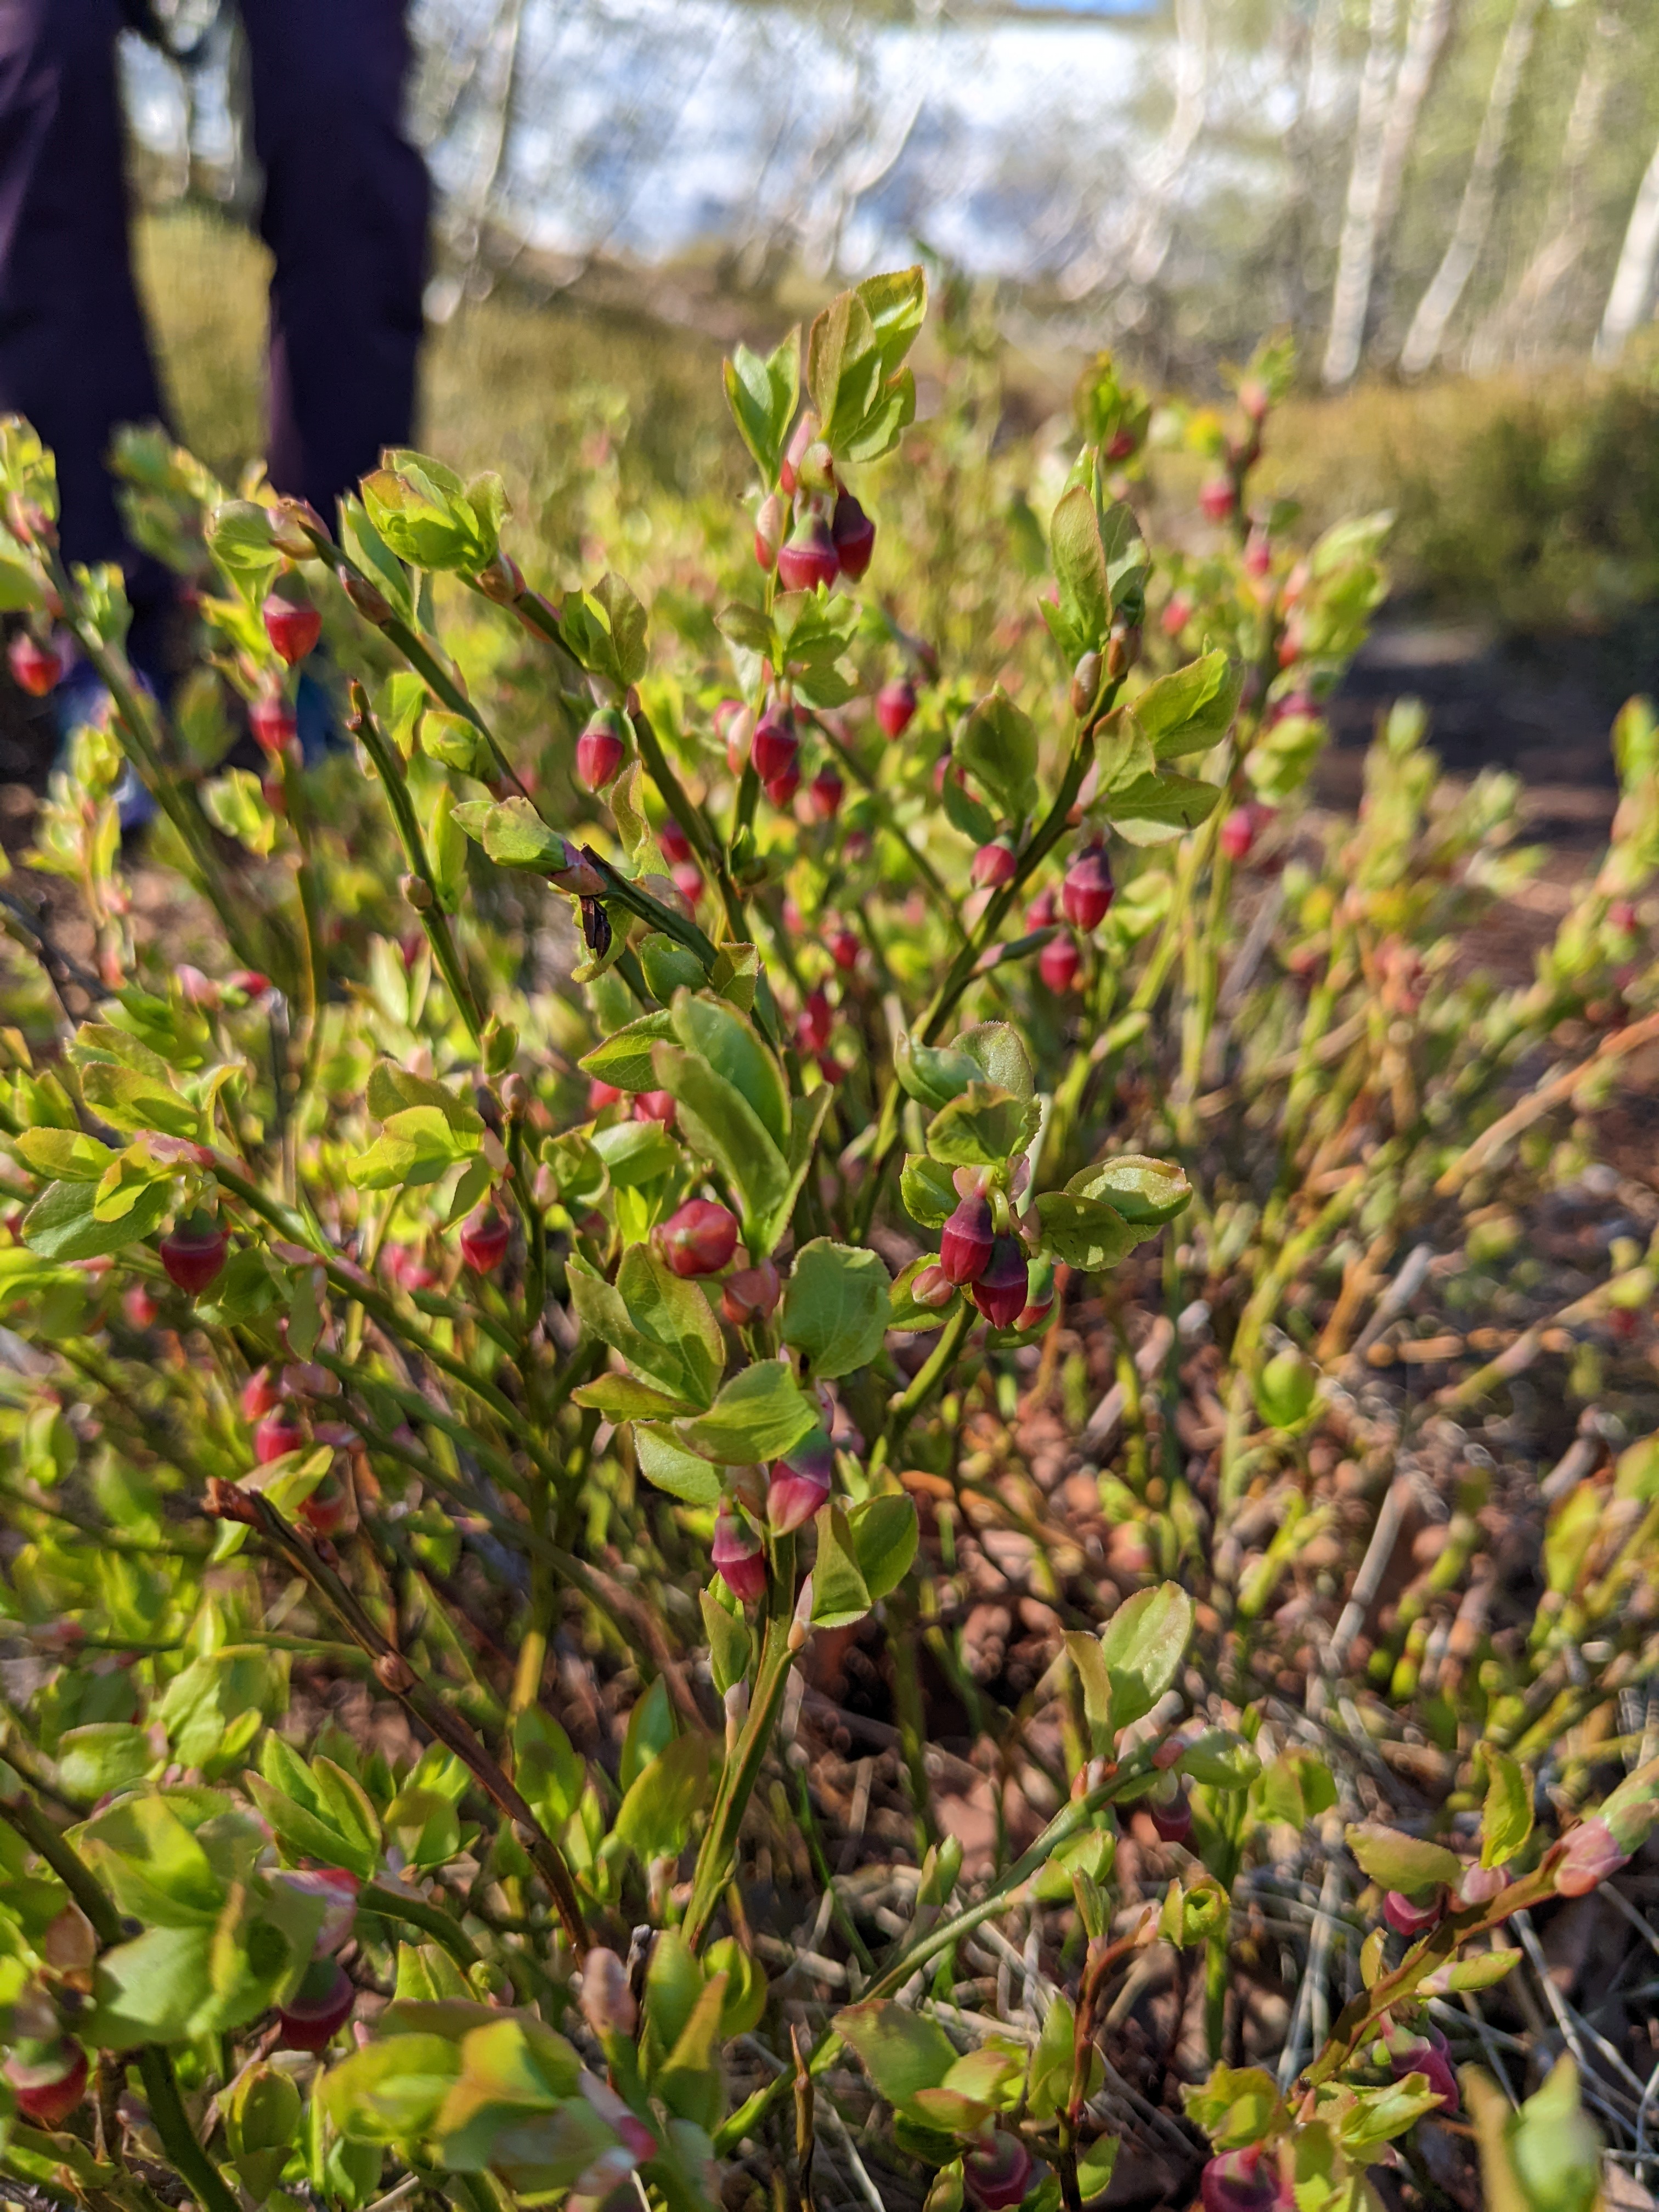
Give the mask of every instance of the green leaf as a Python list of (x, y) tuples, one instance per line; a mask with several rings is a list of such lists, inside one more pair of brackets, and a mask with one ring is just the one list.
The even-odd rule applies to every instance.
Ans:
[(722, 1465), (748, 1465), (782, 1457), (817, 1425), (817, 1411), (799, 1388), (787, 1360), (772, 1359), (757, 1363), (738, 1373), (720, 1389), (711, 1409), (699, 1418), (680, 1423), (678, 1436), (691, 1449)]
[(1462, 1863), (1453, 1852), (1441, 1845), (1401, 1832), (1375, 1820), (1347, 1825), (1344, 1834), (1349, 1849), (1363, 1872), (1386, 1889), (1413, 1895), (1459, 1881), (1462, 1872)]
[(568, 594), (561, 609), (561, 633), (567, 649), (591, 672), (606, 677), (623, 691), (637, 684), (647, 666), (647, 617), (643, 606), (623, 579), (608, 572), (592, 590)]
[(148, 2043), (169, 2044), (185, 2039), (211, 1994), (210, 1965), (215, 1932), (207, 1927), (155, 1927), (104, 1953), (98, 1964), (94, 1987), (95, 2011), (89, 2028), (104, 2045), (118, 2050)]
[(94, 1212), (98, 1187), (82, 1181), (49, 1183), (23, 1217), (22, 1240), (29, 1250), (51, 1261), (69, 1262), (118, 1252), (159, 1231), (172, 1206), (171, 1184), (161, 1182), (151, 1186), (118, 1220), (100, 1220)]
[(1467, 1990), (1476, 1990), (1497, 1984), (1518, 1964), (1523, 1954), (1516, 1949), (1497, 1949), (1453, 1960), (1428, 1978), (1421, 1987), (1425, 1994), (1449, 1994)]
[(383, 1059), (371, 1070), (365, 1092), (365, 1103), (371, 1116), (383, 1122), (412, 1107), (435, 1108), (453, 1132), (477, 1136), (484, 1126), (477, 1111), (441, 1084)]
[(1531, 1777), (1517, 1761), (1489, 1744), (1481, 1751), (1486, 1765), (1487, 1784), (1482, 1811), (1480, 1864), (1486, 1868), (1498, 1866), (1516, 1856), (1527, 1842), (1534, 1824), (1534, 1794)]
[(837, 1093), (833, 1085), (826, 1085), (813, 1091), (808, 1099), (796, 1102), (793, 1112), (784, 1188), (775, 1205), (751, 1224), (752, 1238), (745, 1237), (752, 1260), (769, 1254), (788, 1229), (803, 1183), (812, 1162), (820, 1130)]
[(568, 1264), (568, 1276), (571, 1301), (585, 1328), (619, 1352), (628, 1365), (672, 1397), (705, 1409), (712, 1403), (724, 1360), (724, 1344), (707, 1300), (695, 1285), (674, 1276), (646, 1245), (635, 1245), (624, 1254), (614, 1285), (577, 1261)]
[(914, 1502), (905, 1495), (890, 1494), (871, 1498), (852, 1508), (848, 1516), (859, 1572), (872, 1604), (902, 1583), (915, 1555), (919, 1540), (918, 1517)]
[(1111, 2184), (1121, 2139), (1110, 2136), (1102, 2136), (1079, 2155), (1076, 2168), (1079, 2194), (1085, 2206), (1103, 2196)]
[(740, 1091), (699, 1056), (665, 1042), (653, 1048), (653, 1063), (658, 1087), (668, 1091), (677, 1102), (679, 1133), (692, 1151), (715, 1167), (739, 1200), (744, 1224), (744, 1242), (753, 1259), (770, 1249), (757, 1229), (778, 1205), (788, 1180), (784, 1154)]
[(79, 1130), (50, 1127), (25, 1129), (12, 1141), (27, 1164), (37, 1172), (68, 1182), (99, 1182), (117, 1156), (111, 1148)]
[(1175, 1771), (1196, 1782), (1214, 1788), (1230, 1790), (1245, 1790), (1261, 1774), (1261, 1760), (1243, 1737), (1231, 1731), (1215, 1728), (1207, 1729), (1184, 1747)]
[(1027, 1146), (1037, 1124), (1038, 1110), (1034, 1101), (1024, 1101), (994, 1085), (976, 1080), (933, 1116), (927, 1129), (927, 1146), (932, 1158), (949, 1166), (1002, 1166)]
[(1360, 2088), (1351, 2091), (1355, 2103), (1340, 2114), (1336, 2121), (1338, 2137), (1345, 2151), (1362, 2159), (1387, 2142), (1406, 2132), (1418, 2119), (1442, 2108), (1440, 2097), (1420, 2072), (1413, 2072), (1379, 2088)]
[(1191, 1201), (1191, 1186), (1179, 1165), (1146, 1156), (1122, 1154), (1096, 1164), (1070, 1178), (1066, 1188), (1071, 1194), (1107, 1203), (1125, 1221), (1134, 1226), (1158, 1226), (1174, 1218)]
[(1109, 630), (1111, 614), (1106, 557), (1094, 495), (1089, 484), (1074, 483), (1058, 501), (1050, 524), (1050, 544), (1060, 596), (1060, 612), (1068, 629), (1067, 646), (1076, 659), (1086, 651), (1102, 649)]
[(837, 295), (813, 320), (808, 339), (807, 383), (820, 423), (820, 434), (833, 453), (841, 456), (878, 401), (884, 369), (870, 313), (858, 294), (848, 291)]
[(988, 1083), (1008, 1091), (1021, 1101), (1029, 1102), (1035, 1097), (1035, 1079), (1027, 1050), (1017, 1030), (1008, 1022), (986, 1021), (963, 1031), (955, 1041), (954, 1051), (965, 1055), (979, 1067)]
[(1066, 1191), (1040, 1194), (1036, 1202), (1042, 1232), (1042, 1247), (1074, 1268), (1093, 1273), (1114, 1266), (1133, 1249), (1139, 1239), (1112, 1206), (1100, 1200), (1078, 1197)]
[(731, 1688), (745, 1679), (753, 1655), (751, 1633), (745, 1621), (731, 1613), (711, 1589), (700, 1592), (700, 1602), (709, 1651), (711, 1674), (717, 1693), (723, 1698)]
[(921, 1154), (908, 1154), (901, 1174), (901, 1196), (906, 1210), (920, 1226), (940, 1228), (960, 1203), (949, 1168), (942, 1162)]
[(1175, 1680), (1192, 1632), (1194, 1609), (1191, 1597), (1173, 1583), (1166, 1583), (1154, 1589), (1138, 1592), (1116, 1609), (1101, 1634), (1100, 1649), (1111, 1685), (1111, 1725), (1117, 1731), (1148, 1713)]
[(675, 1738), (639, 1775), (623, 1798), (613, 1833), (647, 1864), (655, 1858), (679, 1852), (687, 1840), (693, 1819), (706, 1796), (710, 1778), (711, 1746), (705, 1736), (687, 1735)]
[(908, 1095), (934, 1111), (947, 1105), (982, 1074), (979, 1063), (964, 1052), (953, 1048), (937, 1048), (917, 1042), (908, 1031), (900, 1031), (893, 1046), (894, 1067), (899, 1083)]
[(722, 366), (725, 387), (733, 419), (769, 489), (776, 483), (784, 442), (799, 404), (800, 331), (797, 325), (769, 357), (763, 359), (740, 343)]
[(1132, 714), (1160, 761), (1207, 749), (1226, 733), (1237, 708), (1239, 682), (1224, 653), (1218, 650), (1150, 684), (1133, 702)]
[(913, 1294), (915, 1282), (924, 1268), (937, 1265), (937, 1255), (925, 1251), (906, 1267), (890, 1287), (887, 1329), (910, 1334), (930, 1333), (941, 1328), (957, 1310), (963, 1294), (954, 1290), (939, 1307), (925, 1307), (916, 1303)]
[(1186, 2087), (1182, 2092), (1188, 2118), (1206, 2133), (1218, 2151), (1243, 2148), (1265, 2140), (1279, 2122), (1284, 2107), (1273, 2078), (1261, 2068), (1236, 2069), (1217, 2063), (1204, 2083)]
[(1036, 799), (1037, 743), (1033, 724), (998, 685), (975, 707), (960, 731), (952, 750), (952, 757), (985, 790), (1006, 818), (1018, 822), (1031, 811)]
[(781, 1340), (802, 1354), (809, 1374), (818, 1381), (842, 1376), (867, 1364), (881, 1348), (890, 1304), (890, 1278), (878, 1253), (818, 1238), (805, 1244), (797, 1255), (784, 1293), (781, 1321)]
[(726, 2004), (726, 1977), (718, 1972), (705, 1985), (665, 2061), (653, 2072), (653, 2088), (675, 2118), (701, 2130), (705, 2139), (718, 2122), (724, 2102), (724, 2083), (719, 2046)]
[(56, 1757), (60, 1783), (71, 1799), (93, 1800), (140, 1780), (158, 1760), (144, 1730), (133, 1724), (112, 1722), (88, 1724), (68, 1730), (59, 1741)]
[(872, 276), (854, 288), (870, 320), (884, 373), (890, 377), (903, 362), (923, 325), (927, 310), (927, 285), (925, 268), (917, 264), (905, 270)]
[(106, 1121), (123, 1131), (155, 1130), (191, 1141), (199, 1141), (202, 1134), (202, 1111), (167, 1084), (129, 1066), (118, 1066), (100, 1060), (83, 1066), (81, 1079), (82, 1097)]
[(591, 1150), (604, 1164), (614, 1189), (639, 1188), (657, 1182), (672, 1172), (679, 1164), (680, 1156), (663, 1124), (652, 1120), (618, 1122), (594, 1131), (590, 1139)]
[(813, 1571), (813, 1626), (828, 1628), (849, 1625), (867, 1614), (872, 1601), (858, 1562), (855, 1542), (845, 1511), (834, 1502), (823, 1507), (817, 1516), (817, 1549)]
[(1111, 827), (1127, 842), (1141, 847), (1171, 841), (1202, 821), (1212, 812), (1221, 795), (1218, 787), (1176, 775), (1164, 773), (1140, 776), (1110, 794), (1108, 807)]
[(613, 1424), (633, 1420), (650, 1421), (693, 1413), (698, 1409), (631, 1375), (611, 1373), (578, 1388), (572, 1395), (575, 1403), (600, 1413)]
[(909, 2106), (918, 2091), (939, 2086), (957, 2060), (957, 2051), (937, 2022), (891, 2001), (872, 2001), (843, 2009), (834, 2017), (835, 2030), (856, 2051), (874, 2087), (890, 2105), (902, 2108)]
[(584, 1072), (618, 1090), (632, 1092), (648, 1091), (657, 1086), (650, 1054), (655, 1043), (672, 1039), (674, 1034), (672, 1014), (666, 1008), (641, 1016), (610, 1035), (577, 1063)]
[(468, 836), (481, 843), (487, 857), (502, 866), (522, 867), (546, 875), (557, 875), (572, 866), (576, 857), (563, 839), (548, 827), (527, 798), (514, 797), (504, 801), (474, 800), (454, 806), (453, 818)]
[[(419, 2142), (431, 2133), (442, 2103), (462, 2071), (461, 2045), (458, 2040), (442, 2034), (408, 2033), (382, 2037), (354, 2051), (330, 2069), (320, 2083), (322, 2097), (332, 2122), (349, 2140), (388, 2144)], [(400, 1966), (399, 1996), (404, 1996)]]
[(788, 1091), (781, 1069), (750, 1022), (720, 1000), (681, 989), (674, 997), (671, 1018), (675, 1036), (688, 1051), (698, 1055), (741, 1095), (782, 1154), (787, 1151), (791, 1118)]

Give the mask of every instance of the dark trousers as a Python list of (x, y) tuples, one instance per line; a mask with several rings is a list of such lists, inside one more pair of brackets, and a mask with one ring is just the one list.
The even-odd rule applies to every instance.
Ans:
[[(270, 295), (269, 472), (278, 490), (307, 497), (331, 523), (335, 497), (376, 465), (380, 447), (410, 436), (430, 198), (424, 163), (401, 133), (400, 105), (409, 57), (403, 0), (240, 0), (252, 60), (255, 146), (266, 178), (260, 230), (275, 259)], [(166, 416), (131, 273), (114, 54), (119, 0), (0, 0), (0, 410), (25, 414), (57, 454), (64, 550), (71, 559), (131, 561), (105, 463), (115, 425)]]

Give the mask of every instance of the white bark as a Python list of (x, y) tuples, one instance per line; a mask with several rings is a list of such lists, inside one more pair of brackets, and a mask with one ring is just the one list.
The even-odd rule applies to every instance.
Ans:
[(1207, 118), (1211, 41), (1205, 0), (1176, 0), (1175, 15), (1174, 106), (1163, 137), (1142, 170), (1135, 213), (1126, 225), (1115, 202), (1097, 220), (1094, 240), (1061, 275), (1061, 295), (1074, 301), (1125, 278), (1142, 288), (1155, 278), (1165, 261), (1173, 239), (1176, 187)]
[(1498, 179), (1507, 144), (1510, 118), (1534, 42), (1541, 0), (1516, 0), (1497, 64), (1466, 185), (1451, 238), (1437, 273), (1421, 299), (1401, 352), (1400, 368), (1407, 375), (1420, 374), (1432, 365), (1487, 238), (1495, 204)]
[(1591, 235), (1584, 190), (1588, 165), (1597, 143), (1609, 94), (1613, 84), (1615, 49), (1623, 27), (1617, 0), (1604, 0), (1593, 19), (1536, 246), (1514, 291), (1483, 324), (1469, 348), (1469, 367), (1484, 373), (1525, 347), (1529, 331), (1544, 332), (1549, 324), (1552, 296), (1580, 261)]
[(1390, 94), (1375, 99), (1368, 112), (1368, 94), (1373, 94), (1372, 62), (1377, 52), (1377, 8), (1373, 8), (1371, 50), (1361, 92), (1360, 117), (1339, 257), (1322, 377), (1328, 386), (1346, 385), (1359, 365), (1378, 259), (1385, 248), (1399, 210), (1405, 174), (1422, 106), (1444, 44), (1453, 10), (1452, 0), (1412, 0), (1406, 40)]
[(1616, 362), (1627, 339), (1650, 310), (1659, 255), (1659, 149), (1657, 146), (1637, 193), (1594, 349), (1594, 359), (1602, 366)]

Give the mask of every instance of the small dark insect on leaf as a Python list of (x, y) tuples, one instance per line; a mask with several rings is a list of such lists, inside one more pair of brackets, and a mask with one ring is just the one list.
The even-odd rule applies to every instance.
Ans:
[(612, 933), (605, 908), (597, 898), (584, 896), (580, 901), (584, 941), (589, 951), (602, 958), (610, 948)]

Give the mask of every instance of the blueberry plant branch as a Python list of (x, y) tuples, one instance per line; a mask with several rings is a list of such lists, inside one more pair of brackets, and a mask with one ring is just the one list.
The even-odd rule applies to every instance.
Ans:
[(407, 1707), (411, 1716), (459, 1758), (507, 1819), (544, 1880), (569, 1942), (579, 1960), (591, 1942), (576, 1886), (562, 1854), (513, 1783), (458, 1715), (434, 1696), (404, 1656), (385, 1638), (346, 1585), (263, 1496), (220, 1482), (210, 1493), (207, 1510), (216, 1516), (244, 1523), (259, 1533), (327, 1605), (371, 1659), (377, 1680)]

